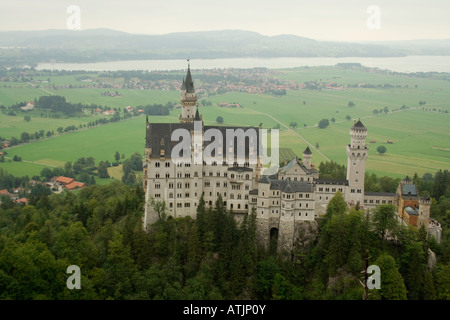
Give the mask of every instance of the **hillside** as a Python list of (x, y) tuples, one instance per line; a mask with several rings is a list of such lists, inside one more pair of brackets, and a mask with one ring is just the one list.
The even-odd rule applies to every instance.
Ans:
[(406, 42), (399, 45), (392, 43), (359, 43), (318, 41), (294, 35), (265, 36), (254, 32), (238, 30), (230, 30), (174, 33), (159, 35), (132, 34), (108, 29), (94, 29), (81, 31), (61, 30), (29, 31), (16, 31), (0, 32), (0, 65), (9, 65), (32, 64), (51, 61), (64, 62), (87, 62), (100, 61), (154, 59), (184, 59), (188, 56), (196, 59), (217, 58), (260, 57), (264, 58), (285, 57), (388, 57), (403, 56), (413, 54), (433, 54), (433, 47), (438, 45), (441, 49), (436, 52), (442, 54), (448, 54), (449, 42), (444, 40), (435, 42), (431, 47), (426, 43), (425, 47), (429, 50), (414, 49), (415, 43)]

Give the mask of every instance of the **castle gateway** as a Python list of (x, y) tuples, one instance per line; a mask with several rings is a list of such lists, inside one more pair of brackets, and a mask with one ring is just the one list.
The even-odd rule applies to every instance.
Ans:
[[(260, 132), (260, 127), (205, 126), (197, 107), (197, 99), (189, 65), (180, 90), (182, 110), (178, 123), (152, 123), (146, 120), (146, 141), (143, 182), (145, 193), (145, 211), (143, 224), (145, 228), (159, 219), (159, 215), (152, 203), (156, 201), (164, 201), (167, 215), (178, 217), (190, 216), (195, 219), (199, 199), (203, 195), (206, 206), (213, 206), (220, 195), (227, 210), (231, 210), (238, 215), (246, 214), (255, 208), (257, 218), (258, 238), (261, 245), (268, 249), (272, 238), (277, 241), (279, 250), (291, 250), (301, 235), (317, 229), (316, 219), (325, 214), (328, 203), (338, 190), (342, 193), (348, 205), (359, 205), (367, 209), (374, 209), (377, 205), (391, 203), (400, 205), (399, 195), (395, 193), (386, 193), (364, 192), (365, 165), (368, 154), (366, 145), (367, 129), (361, 121), (356, 121), (350, 129), (350, 143), (346, 146), (347, 158), (347, 171), (346, 180), (329, 180), (319, 179), (319, 172), (312, 166), (312, 152), (308, 146), (303, 153), (301, 158), (295, 157), (280, 168), (267, 174), (264, 167), (267, 162), (255, 148), (261, 148), (263, 142), (259, 134), (249, 135), (243, 139), (225, 139), (229, 131)], [(420, 215), (417, 220), (413, 217), (408, 219), (426, 227), (429, 216), (429, 202), (418, 198), (417, 193), (409, 195), (417, 198), (415, 203), (405, 202), (409, 208), (399, 209), (402, 216)], [(221, 139), (211, 139), (210, 132), (220, 133)], [(402, 181), (402, 185), (409, 185), (410, 181)], [(400, 187), (401, 191), (413, 187)]]

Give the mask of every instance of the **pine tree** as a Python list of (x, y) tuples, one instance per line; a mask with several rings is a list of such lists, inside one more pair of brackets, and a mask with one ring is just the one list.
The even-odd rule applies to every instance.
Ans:
[(407, 300), (407, 293), (405, 285), (403, 279), (396, 266), (394, 258), (388, 254), (384, 253), (378, 257), (374, 264), (380, 267), (381, 277), (381, 282), (380, 289), (375, 289), (371, 290), (369, 294), (369, 298), (378, 300), (382, 299), (391, 300)]

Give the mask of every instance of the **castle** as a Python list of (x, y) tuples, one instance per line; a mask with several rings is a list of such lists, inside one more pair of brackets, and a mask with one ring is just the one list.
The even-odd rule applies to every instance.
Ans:
[[(220, 195), (227, 210), (231, 210), (239, 216), (256, 209), (258, 237), (260, 244), (268, 248), (272, 238), (276, 238), (279, 250), (291, 250), (306, 227), (314, 227), (315, 220), (325, 214), (328, 203), (338, 190), (340, 191), (349, 205), (359, 205), (365, 209), (371, 210), (380, 204), (394, 203), (397, 207), (399, 217), (417, 227), (423, 224), (427, 228), (429, 219), (430, 199), (419, 199), (415, 186), (407, 179), (402, 180), (397, 193), (364, 192), (365, 165), (368, 153), (365, 141), (367, 134), (367, 129), (361, 121), (356, 121), (350, 129), (350, 143), (346, 146), (347, 158), (347, 173), (346, 180), (327, 180), (319, 178), (319, 172), (311, 165), (312, 153), (308, 146), (304, 151), (302, 160), (296, 157), (272, 174), (264, 175), (263, 165), (259, 155), (247, 142), (253, 138), (238, 140), (235, 144), (229, 145), (227, 140), (213, 141), (216, 145), (215, 161), (198, 160), (198, 154), (209, 148), (212, 142), (205, 138), (205, 132), (212, 130), (223, 138), (229, 131), (241, 129), (259, 129), (254, 127), (205, 126), (197, 107), (197, 98), (189, 65), (181, 86), (181, 98), (182, 112), (179, 118), (179, 123), (151, 123), (146, 119), (146, 144), (143, 174), (144, 178), (145, 202), (144, 227), (155, 222), (160, 217), (154, 206), (155, 201), (164, 202), (166, 214), (173, 217), (196, 216), (197, 205), (202, 194), (207, 206), (213, 206)], [(188, 161), (173, 161), (172, 156), (176, 144), (173, 138), (178, 129), (189, 133), (189, 145), (180, 152), (186, 156)], [(235, 152), (230, 154), (225, 151), (235, 151), (242, 146), (244, 160), (239, 162)], [(260, 138), (256, 137), (256, 145), (261, 146)]]

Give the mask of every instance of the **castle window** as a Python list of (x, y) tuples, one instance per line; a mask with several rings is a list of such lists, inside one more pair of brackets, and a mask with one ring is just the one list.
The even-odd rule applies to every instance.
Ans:
[(330, 192), (328, 191), (331, 189), (327, 188), (325, 190), (326, 192)]
[(359, 189), (358, 188), (357, 193), (361, 193), (362, 191), (363, 190)]
[(320, 189), (319, 187), (319, 192), (322, 192), (323, 190), (322, 186)]
[(311, 197), (310, 196), (307, 192), (306, 197), (307, 198)]
[(306, 203), (306, 208), (308, 208), (308, 203)]
[(194, 173), (194, 177), (198, 177), (198, 172), (196, 170)]
[(246, 199), (244, 200), (248, 200), (249, 198), (248, 194), (245, 194), (244, 198)]
[(170, 174), (168, 173), (166, 173), (165, 176), (166, 178), (170, 178)]
[(220, 187), (220, 182), (216, 182), (216, 187)]
[(189, 188), (190, 187), (190, 183), (185, 183), (185, 188)]
[(189, 193), (185, 193), (185, 197), (188, 198), (189, 198), (190, 194)]
[(169, 204), (170, 209), (171, 208), (173, 207), (173, 203), (171, 201)]
[(160, 163), (159, 162), (155, 162), (155, 167), (158, 167), (156, 168), (160, 167)]
[(355, 189), (351, 189), (351, 193), (355, 193)]
[(156, 184), (155, 185), (155, 189), (160, 189), (160, 184), (158, 183)]
[(165, 167), (170, 167), (170, 162), (166, 162), (165, 165)]
[(160, 178), (160, 174), (158, 173), (156, 173), (155, 176), (156, 178)]
[(169, 189), (173, 189), (173, 183), (169, 183)]
[(246, 180), (249, 180), (250, 177), (249, 174), (246, 174), (245, 177)]
[(332, 188), (332, 192), (336, 192), (336, 188)]
[(173, 193), (171, 193), (173, 192), (169, 193), (169, 198), (173, 198)]

